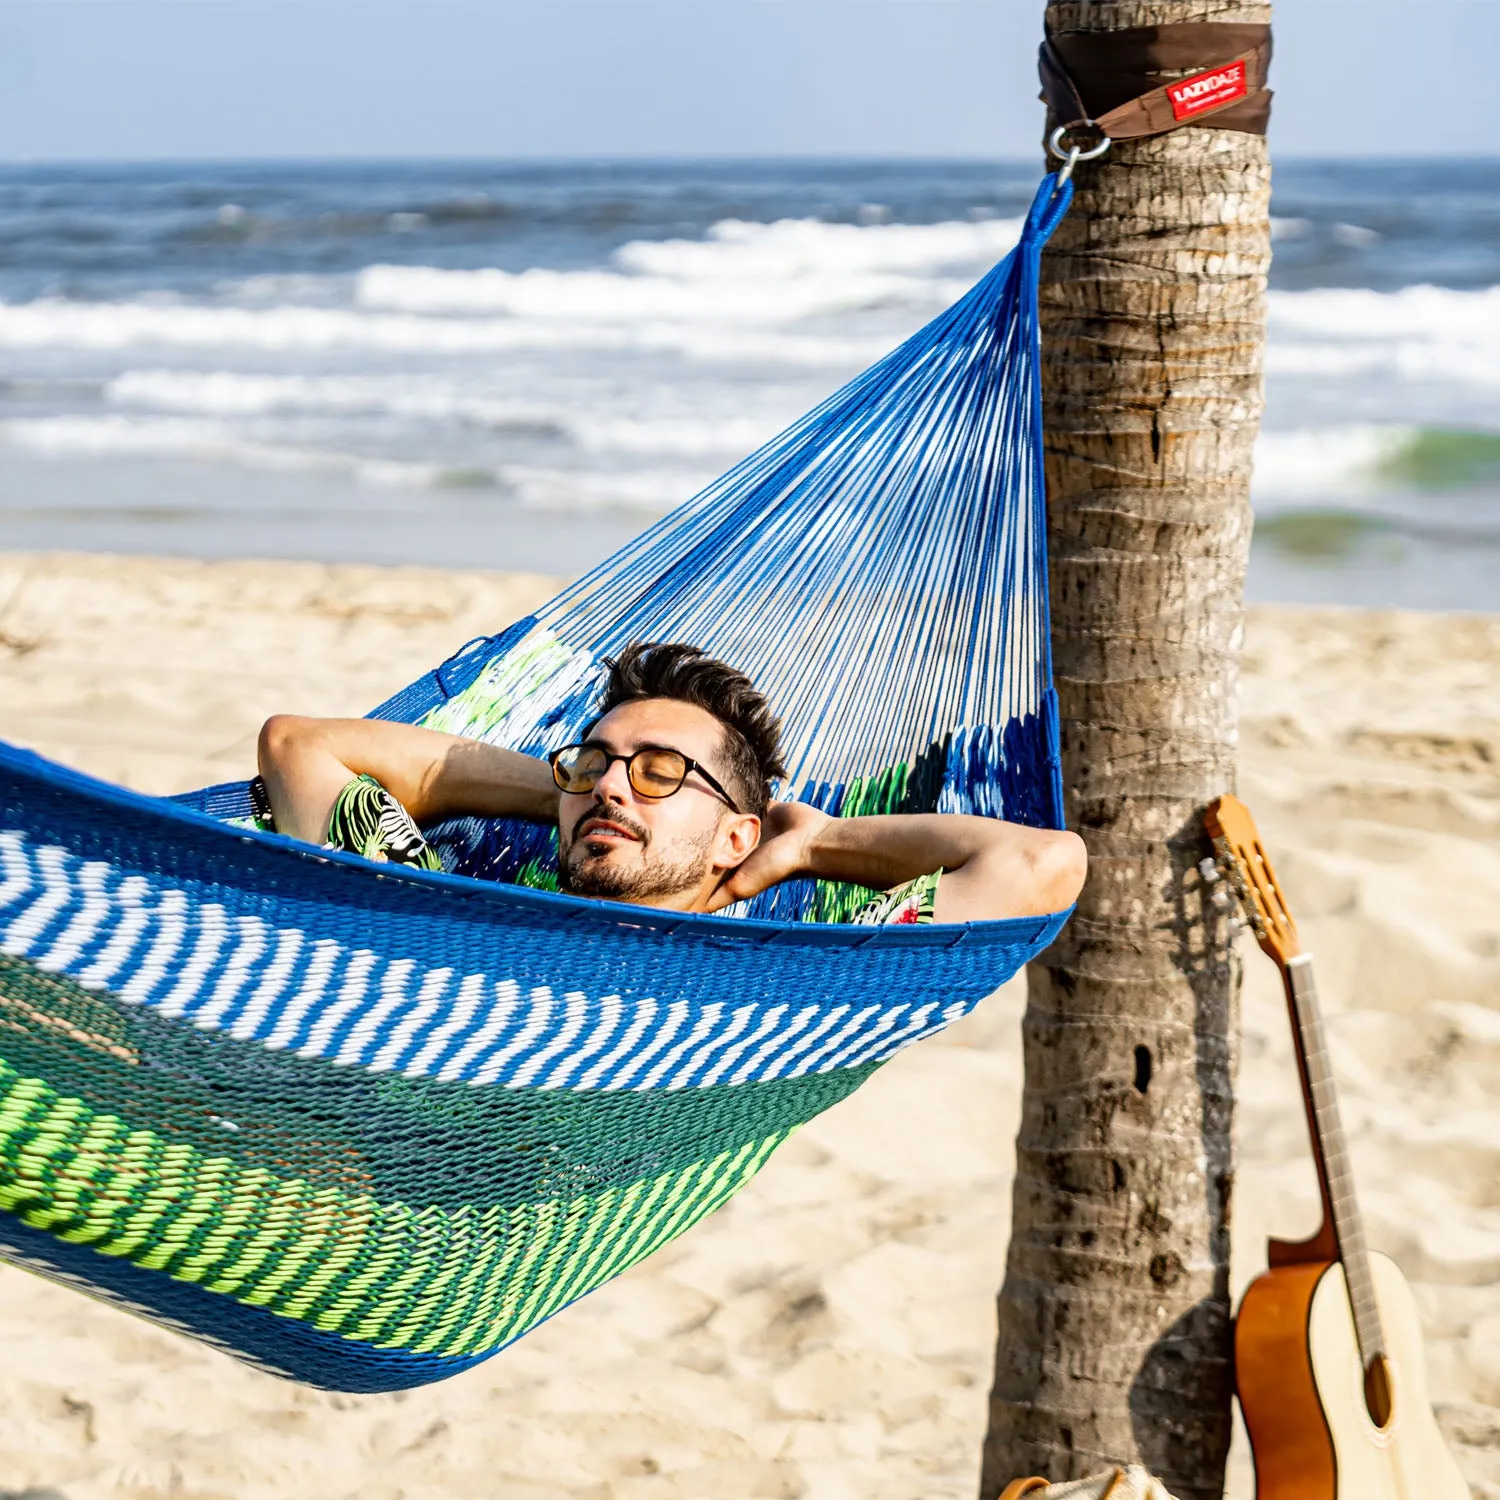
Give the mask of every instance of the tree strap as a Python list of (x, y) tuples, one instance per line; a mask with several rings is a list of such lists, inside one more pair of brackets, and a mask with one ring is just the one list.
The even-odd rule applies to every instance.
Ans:
[[(1069, 126), (1089, 125), (1116, 141), (1150, 137), (1188, 126), (1206, 126), (1264, 135), (1269, 123), (1272, 92), (1266, 87), (1272, 51), (1271, 26), (1261, 24), (1194, 22), (1105, 31), (1047, 33), (1038, 59), (1044, 99), (1057, 123)], [(1156, 83), (1163, 73), (1177, 75), (1164, 85)]]

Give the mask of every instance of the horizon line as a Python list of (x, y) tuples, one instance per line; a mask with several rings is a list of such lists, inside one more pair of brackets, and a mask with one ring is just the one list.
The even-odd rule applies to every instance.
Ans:
[[(407, 153), (364, 152), (246, 153), (175, 155), (0, 154), (0, 167), (88, 167), (244, 165), (281, 166), (384, 164), (438, 165), (449, 164), (619, 166), (646, 165), (720, 165), (764, 163), (852, 165), (867, 164), (1039, 166), (1042, 153), (1040, 143), (1036, 154), (1007, 153), (991, 155), (965, 151), (947, 153), (774, 151), (770, 152), (594, 152), (562, 151), (553, 153), (455, 152)], [(1447, 162), (1474, 164), (1500, 161), (1500, 148), (1481, 151), (1390, 151), (1329, 154), (1305, 151), (1282, 151), (1272, 154), (1271, 162), (1367, 163), (1413, 164)]]

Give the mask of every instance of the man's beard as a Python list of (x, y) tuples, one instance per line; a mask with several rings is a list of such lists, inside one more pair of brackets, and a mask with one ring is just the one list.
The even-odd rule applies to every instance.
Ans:
[[(711, 828), (698, 837), (680, 842), (668, 855), (653, 857), (649, 830), (617, 810), (597, 804), (576, 820), (566, 848), (559, 853), (559, 885), (564, 892), (590, 898), (640, 901), (672, 896), (697, 888), (709, 871), (714, 832)], [(578, 839), (577, 830), (589, 818), (611, 823), (634, 835), (639, 841), (641, 862), (625, 869), (611, 864), (610, 853), (595, 856), (587, 850), (588, 838)]]

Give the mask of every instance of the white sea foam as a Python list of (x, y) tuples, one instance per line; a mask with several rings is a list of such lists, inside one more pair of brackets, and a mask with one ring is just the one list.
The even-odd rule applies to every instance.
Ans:
[(1386, 293), (1360, 289), (1325, 289), (1271, 294), (1267, 370), (1273, 375), (1343, 378), (1376, 376), (1417, 383), (1452, 383), (1483, 388), (1500, 385), (1500, 287), (1464, 291), (1423, 285)]
[[(777, 432), (775, 415), (728, 417), (714, 414), (610, 415), (485, 396), (460, 383), (425, 376), (309, 376), (143, 369), (127, 371), (105, 384), (104, 399), (118, 406), (233, 419), (285, 415), (397, 417), (410, 422), (439, 425), (458, 423), (516, 436), (561, 439), (589, 453), (733, 458), (753, 450)], [(98, 424), (81, 430), (99, 434)]]
[(1392, 381), (1418, 383), (1449, 383), (1475, 388), (1500, 387), (1500, 348), (1479, 339), (1468, 345), (1455, 340), (1403, 340), (1384, 343), (1353, 344), (1339, 343), (1277, 344), (1274, 340), (1267, 350), (1267, 370), (1273, 375), (1346, 379), (1356, 377), (1381, 377)]
[(166, 369), (128, 370), (105, 384), (104, 398), (114, 404), (158, 410), (240, 417), (298, 413), (337, 415), (388, 415), (433, 422), (463, 422), (487, 427), (544, 429), (556, 423), (556, 416), (540, 405), (487, 398), (455, 383), (417, 376), (323, 376), (259, 374), (228, 371), (189, 372)]
[(146, 302), (88, 303), (44, 299), (22, 304), (0, 304), (0, 349), (112, 352), (151, 347), (198, 351), (240, 348), (287, 356), (347, 353), (454, 356), (565, 352), (669, 353), (704, 362), (846, 367), (877, 358), (885, 346), (876, 339), (776, 332), (749, 326), (734, 329), (702, 323), (564, 321), (373, 314), (348, 309), (286, 306), (267, 308)]
[[(436, 462), (375, 458), (328, 449), (257, 440), (232, 424), (204, 418), (109, 415), (29, 418), (0, 422), (0, 443), (36, 455), (63, 458), (131, 457), (225, 464), (266, 472), (316, 474), (382, 489), (501, 488), (508, 501), (536, 508), (569, 510), (634, 509), (658, 515), (687, 499), (711, 480), (720, 467), (741, 455), (692, 440), (691, 434), (642, 424), (640, 434), (606, 428), (597, 436), (596, 453), (629, 452), (637, 458), (656, 458), (656, 467), (609, 466), (601, 469), (508, 465), (501, 471)], [(746, 435), (720, 431), (721, 442)]]
[(1347, 502), (1370, 490), (1381, 466), (1399, 455), (1418, 436), (1415, 429), (1399, 426), (1351, 425), (1330, 428), (1262, 431), (1255, 448), (1253, 490), (1258, 503), (1336, 496)]
[(714, 478), (715, 471), (712, 465), (699, 469), (681, 468), (626, 469), (586, 472), (514, 466), (505, 471), (509, 496), (527, 508), (582, 512), (612, 509), (641, 511), (644, 515), (659, 516), (693, 496)]
[(766, 225), (729, 221), (714, 226), (702, 241), (632, 242), (615, 253), (610, 270), (459, 270), (383, 265), (368, 268), (355, 279), (356, 305), (378, 311), (432, 314), (474, 313), (570, 321), (633, 323), (645, 318), (762, 326), (875, 307), (937, 308), (956, 297), (978, 272), (1005, 254), (1018, 238), (1019, 221), (953, 222), (929, 226), (828, 224), (799, 220)]
[(171, 458), (230, 464), (267, 471), (321, 473), (379, 487), (420, 488), (499, 481), (499, 476), (487, 476), (432, 463), (370, 458), (323, 449), (313, 449), (249, 440), (234, 428), (217, 423), (180, 418), (142, 418), (108, 415), (93, 417), (53, 416), (0, 422), (0, 443), (35, 454), (67, 458), (130, 457)]
[(580, 321), (591, 326), (636, 326), (647, 320), (753, 327), (788, 324), (820, 315), (835, 315), (875, 307), (944, 305), (962, 290), (962, 285), (926, 277), (860, 272), (820, 275), (788, 275), (785, 280), (725, 275), (714, 279), (537, 269), (514, 273), (496, 269), (459, 271), (419, 267), (374, 266), (358, 275), (355, 294), (358, 306), (375, 311), (445, 315), (481, 314), (565, 325)]
[(1500, 286), (1468, 291), (1420, 284), (1391, 292), (1338, 288), (1272, 293), (1270, 300), (1271, 329), (1273, 333), (1315, 334), (1345, 339), (1410, 338), (1451, 338), (1467, 342), (1500, 336)]
[(685, 458), (719, 459), (727, 464), (752, 452), (776, 435), (779, 428), (775, 420), (746, 417), (712, 420), (641, 418), (597, 419), (575, 425), (578, 443), (588, 452), (603, 455), (669, 455)]
[(786, 220), (766, 225), (734, 220), (719, 223), (701, 240), (636, 241), (623, 247), (615, 256), (616, 265), (627, 272), (689, 280), (754, 279), (857, 272), (917, 272), (931, 274), (945, 269), (982, 267), (993, 263), (1013, 248), (1023, 224), (1020, 219), (993, 219), (974, 221), (951, 221), (930, 225), (881, 224), (867, 225), (829, 224), (811, 220)]

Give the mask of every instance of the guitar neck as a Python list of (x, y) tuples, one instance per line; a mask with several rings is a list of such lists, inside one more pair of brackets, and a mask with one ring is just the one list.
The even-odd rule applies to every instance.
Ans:
[(1318, 1002), (1311, 955), (1303, 954), (1287, 959), (1284, 969), (1294, 1035), (1307, 1093), (1306, 1104), (1313, 1147), (1346, 1283), (1361, 1355), (1366, 1367), (1386, 1353), (1363, 1226), (1354, 1188), (1351, 1163), (1339, 1109), (1322, 1015)]

